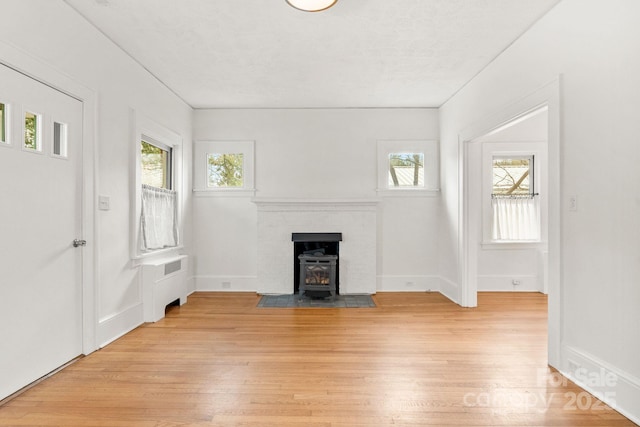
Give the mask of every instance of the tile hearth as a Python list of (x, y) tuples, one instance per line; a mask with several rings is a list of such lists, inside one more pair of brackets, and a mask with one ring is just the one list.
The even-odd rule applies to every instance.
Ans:
[(301, 297), (293, 295), (266, 295), (262, 296), (257, 306), (261, 308), (316, 308), (375, 308), (376, 306), (370, 295), (337, 295), (334, 300), (329, 298), (323, 299), (315, 299), (308, 297)]

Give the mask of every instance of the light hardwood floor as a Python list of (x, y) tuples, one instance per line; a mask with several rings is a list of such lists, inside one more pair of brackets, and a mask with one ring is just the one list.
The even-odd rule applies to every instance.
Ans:
[(256, 308), (259, 298), (255, 294), (195, 293), (184, 306), (170, 308), (166, 318), (154, 324), (146, 324), (109, 345), (70, 366), (0, 407), (0, 426), (18, 426), (384, 426), (632, 426), (636, 425), (588, 395), (580, 396), (581, 407), (589, 396), (589, 409), (581, 410), (570, 402), (583, 391), (569, 382), (565, 385), (546, 366), (546, 297), (540, 294), (480, 293), (478, 309), (462, 309), (437, 293), (380, 293), (374, 297), (377, 308), (339, 309), (311, 308)]

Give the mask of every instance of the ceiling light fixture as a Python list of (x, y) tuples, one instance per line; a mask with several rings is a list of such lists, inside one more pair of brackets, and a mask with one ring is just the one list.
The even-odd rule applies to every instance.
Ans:
[(289, 5), (299, 10), (310, 12), (317, 12), (322, 11), (328, 9), (334, 5), (338, 0), (285, 0)]

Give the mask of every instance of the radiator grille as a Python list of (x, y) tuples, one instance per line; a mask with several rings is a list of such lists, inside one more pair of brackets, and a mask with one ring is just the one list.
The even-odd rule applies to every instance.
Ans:
[(175, 260), (177, 261), (170, 262), (164, 265), (164, 274), (165, 276), (180, 270), (181, 268), (182, 260)]

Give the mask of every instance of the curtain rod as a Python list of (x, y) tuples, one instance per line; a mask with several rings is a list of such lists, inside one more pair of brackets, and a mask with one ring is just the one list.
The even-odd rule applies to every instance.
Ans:
[(531, 199), (539, 195), (539, 193), (525, 194), (500, 194), (492, 193), (491, 195), (492, 199)]

